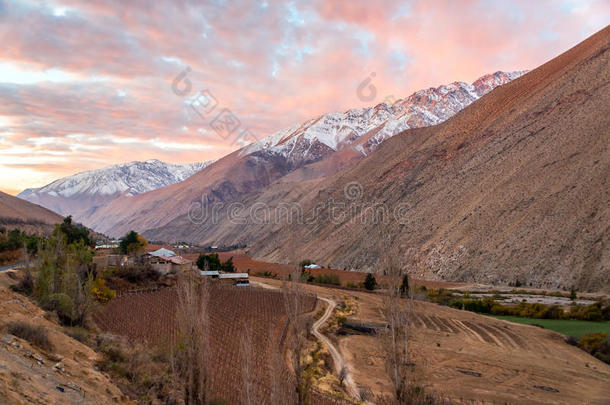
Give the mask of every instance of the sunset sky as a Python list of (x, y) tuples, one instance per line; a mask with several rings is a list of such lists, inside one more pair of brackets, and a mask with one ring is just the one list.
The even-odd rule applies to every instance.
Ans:
[[(14, 194), (26, 188), (41, 186), (65, 175), (134, 160), (159, 159), (177, 164), (218, 158), (240, 147), (239, 131), (249, 130), (247, 139), (261, 138), (290, 125), (323, 113), (377, 104), (389, 96), (400, 99), (417, 90), (454, 81), (471, 81), (488, 72), (533, 69), (604, 27), (610, 20), (610, 0), (406, 1), (255, 1), (12, 1), (0, 2), (0, 190)], [(219, 136), (209, 124), (222, 111), (232, 113), (242, 123), (232, 136)], [(204, 89), (216, 99), (218, 106), (209, 113), (197, 114), (189, 104)], [(362, 100), (356, 89), (368, 77), (377, 92), (372, 100)], [(185, 71), (191, 90), (178, 76)]]

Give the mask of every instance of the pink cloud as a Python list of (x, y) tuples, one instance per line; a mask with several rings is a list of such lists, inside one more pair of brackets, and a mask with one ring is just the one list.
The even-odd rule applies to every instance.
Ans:
[[(31, 169), (28, 173), (40, 173), (41, 178), (56, 173), (68, 173), (134, 159), (156, 158), (177, 163), (217, 158), (238, 147), (219, 137), (209, 127), (210, 116), (201, 117), (190, 111), (185, 98), (173, 93), (171, 82), (188, 65), (192, 70), (188, 77), (193, 85), (191, 94), (207, 88), (220, 103), (219, 107), (229, 108), (258, 138), (322, 113), (375, 104), (387, 96), (404, 97), (421, 88), (459, 80), (471, 81), (483, 74), (499, 70), (532, 69), (605, 26), (610, 16), (610, 3), (602, 0), (489, 1), (366, 1), (334, 2), (322, 1), (289, 3), (271, 0), (265, 5), (252, 2), (219, 2), (196, 5), (189, 2), (126, 2), (59, 0), (66, 11), (63, 16), (54, 15), (52, 7), (22, 0), (0, 5), (0, 37), (5, 45), (0, 50), (0, 62), (31, 70), (56, 69), (77, 78), (58, 83), (42, 82), (23, 84), (0, 80), (0, 115), (11, 119), (0, 119), (0, 174), (4, 167)], [(367, 103), (359, 99), (355, 89), (372, 71), (378, 99)], [(162, 148), (163, 144), (208, 145), (198, 150)], [(38, 179), (29, 174), (30, 180), (19, 180), (23, 187), (37, 183)], [(17, 185), (6, 179), (0, 189), (18, 189)], [(31, 153), (38, 155), (38, 162), (28, 164)], [(85, 134), (86, 140), (75, 141), (74, 134)], [(53, 139), (55, 143), (46, 143), (35, 139)]]

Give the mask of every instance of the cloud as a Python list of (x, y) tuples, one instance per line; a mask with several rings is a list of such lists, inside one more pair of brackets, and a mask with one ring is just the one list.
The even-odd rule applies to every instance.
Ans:
[[(234, 138), (222, 139), (209, 125), (219, 111), (229, 109), (250, 132), (259, 138), (322, 113), (375, 104), (390, 95), (400, 99), (419, 89), (459, 80), (472, 81), (483, 74), (499, 70), (531, 69), (559, 54), (606, 25), (610, 12), (608, 1), (543, 0), (534, 2), (525, 0), (404, 1), (392, 0), (375, 2), (355, 0), (349, 2), (309, 1), (168, 1), (56, 0), (52, 2), (0, 1), (0, 107), (0, 190), (39, 185), (48, 178), (130, 160), (156, 158), (172, 162), (198, 161), (222, 157), (241, 145)], [(207, 90), (219, 104), (214, 111), (198, 115), (186, 101), (201, 90)], [(368, 103), (359, 99), (355, 89), (373, 73), (378, 98)], [(171, 84), (188, 67), (189, 95), (180, 95)]]

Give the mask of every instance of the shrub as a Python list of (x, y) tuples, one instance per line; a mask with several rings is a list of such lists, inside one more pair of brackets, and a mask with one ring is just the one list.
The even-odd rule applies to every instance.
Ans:
[(64, 327), (64, 330), (65, 334), (78, 341), (84, 344), (88, 344), (89, 342), (89, 336), (90, 334), (88, 330), (84, 328), (80, 327)]
[(99, 302), (103, 303), (107, 303), (112, 299), (116, 297), (116, 291), (113, 290), (106, 286), (105, 280), (101, 278), (96, 278), (93, 282), (90, 290), (93, 295)]
[(585, 335), (579, 340), (578, 345), (580, 348), (592, 354), (596, 351), (596, 350), (604, 341), (608, 339), (608, 333), (598, 332), (600, 333), (593, 333)]
[(146, 263), (147, 264), (125, 266), (118, 268), (114, 273), (116, 277), (122, 278), (132, 283), (137, 284), (142, 283), (146, 281), (155, 281), (159, 280), (160, 276), (159, 272), (154, 269), (150, 264)]
[(334, 274), (320, 274), (316, 276), (314, 276), (312, 281), (316, 283), (327, 284), (336, 285), (340, 285), (340, 281), (338, 276)]
[(8, 333), (21, 338), (38, 347), (49, 352), (53, 350), (53, 346), (48, 336), (48, 331), (43, 326), (35, 325), (20, 321), (16, 321), (8, 323), (7, 328)]
[(366, 290), (371, 290), (371, 291), (375, 289), (377, 285), (377, 282), (375, 278), (372, 274), (373, 273), (368, 273), (365, 279), (363, 284)]
[(270, 278), (276, 278), (278, 277), (277, 274), (269, 271), (261, 271), (255, 273), (255, 276)]

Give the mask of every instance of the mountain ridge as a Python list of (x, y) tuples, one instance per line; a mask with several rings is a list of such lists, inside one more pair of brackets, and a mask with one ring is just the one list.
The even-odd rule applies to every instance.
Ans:
[(93, 208), (106, 203), (120, 196), (131, 196), (139, 194), (182, 181), (211, 164), (213, 161), (184, 164), (171, 164), (155, 159), (144, 161), (134, 161), (113, 165), (99, 169), (81, 172), (58, 179), (42, 187), (26, 189), (17, 195), (17, 197), (43, 206), (63, 215), (73, 215), (77, 221), (81, 221), (84, 213)]
[[(199, 204), (228, 201), (276, 182), (301, 180), (327, 176), (359, 160), (375, 149), (379, 143), (408, 127), (416, 125), (432, 125), (445, 119), (469, 104), (480, 94), (484, 94), (494, 87), (520, 76), (523, 72), (498, 72), (480, 77), (472, 84), (458, 82), (420, 91), (418, 100), (401, 99), (392, 105), (382, 104), (364, 109), (353, 109), (343, 113), (331, 113), (322, 115), (284, 129), (232, 153), (220, 159), (185, 181), (149, 192), (130, 197), (121, 197), (78, 218), (86, 225), (103, 233), (118, 237), (132, 229), (139, 231), (160, 227), (180, 215), (187, 213), (193, 204)], [(435, 114), (424, 112), (425, 108), (416, 107), (418, 102), (425, 103)]]

